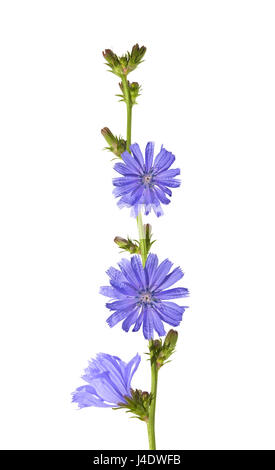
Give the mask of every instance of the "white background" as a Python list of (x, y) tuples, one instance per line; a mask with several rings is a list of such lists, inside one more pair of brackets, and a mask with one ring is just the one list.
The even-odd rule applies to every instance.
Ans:
[[(137, 236), (136, 226), (127, 209), (119, 211), (112, 195), (112, 155), (103, 151), (104, 142), (99, 130), (107, 125), (117, 134), (125, 134), (125, 105), (116, 98), (118, 78), (106, 71), (101, 51), (111, 47), (120, 55), (137, 42), (148, 47), (146, 61), (128, 78), (142, 82), (143, 92), (133, 116), (133, 139), (144, 147), (149, 139), (173, 151), (182, 170), (182, 186), (174, 194), (163, 218), (149, 217), (157, 243), (154, 249), (161, 258), (168, 257), (185, 270), (184, 285), (190, 289), (189, 307), (179, 330), (179, 344), (173, 362), (160, 371), (157, 417), (157, 441), (159, 449), (252, 449), (275, 448), (274, 310), (274, 127), (275, 121), (274, 2), (270, 1), (104, 1), (1, 1), (0, 18), (1, 170), (0, 174), (1, 234), (1, 329), (0, 333), (1, 383), (1, 449), (147, 449), (146, 427), (140, 421), (130, 420), (124, 412), (93, 408), (78, 411), (71, 401), (70, 393), (82, 383), (80, 376), (89, 358), (102, 350), (129, 360), (136, 352), (146, 352), (146, 343), (141, 333), (124, 333), (119, 326), (111, 330), (104, 321), (108, 315), (104, 298), (98, 294), (99, 286), (106, 284), (106, 269), (122, 257), (112, 240), (115, 235)], [(149, 364), (144, 359), (134, 378), (133, 386), (149, 389)]]

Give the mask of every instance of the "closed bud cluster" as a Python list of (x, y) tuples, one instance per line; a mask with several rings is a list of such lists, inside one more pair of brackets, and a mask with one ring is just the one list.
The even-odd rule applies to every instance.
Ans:
[[(131, 82), (127, 81), (127, 85), (129, 89), (131, 102), (132, 105), (137, 104), (137, 99), (139, 95), (140, 97), (141, 87), (138, 83), (139, 82)], [(125, 90), (124, 90), (122, 82), (121, 83), (120, 81), (119, 86), (122, 92), (122, 94), (116, 95), (122, 99), (119, 101), (122, 101), (126, 102)]]
[(127, 251), (132, 254), (140, 254), (140, 249), (139, 244), (136, 243), (129, 238), (125, 239), (121, 237), (117, 236), (118, 237), (115, 237), (114, 241), (123, 251)]
[(132, 71), (141, 63), (147, 49), (143, 46), (141, 47), (137, 44), (133, 47), (131, 52), (127, 52), (124, 56), (118, 57), (112, 50), (108, 49), (103, 51), (103, 55), (106, 61), (106, 65), (110, 67), (110, 71), (120, 77), (126, 76)]
[(117, 137), (113, 135), (109, 128), (106, 127), (101, 130), (102, 134), (109, 146), (104, 149), (111, 151), (118, 157), (121, 157), (121, 155), (126, 149), (126, 141), (120, 137)]
[(164, 365), (173, 353), (174, 353), (178, 337), (178, 332), (171, 329), (167, 334), (163, 343), (161, 339), (152, 341), (150, 345), (150, 352), (151, 362), (155, 362), (158, 369)]
[(127, 412), (134, 413), (135, 417), (143, 421), (148, 422), (149, 414), (149, 409), (152, 399), (152, 397), (150, 393), (142, 391), (138, 389), (135, 390), (131, 389), (131, 397), (127, 396), (124, 397), (127, 403), (119, 403), (117, 409), (125, 408)]

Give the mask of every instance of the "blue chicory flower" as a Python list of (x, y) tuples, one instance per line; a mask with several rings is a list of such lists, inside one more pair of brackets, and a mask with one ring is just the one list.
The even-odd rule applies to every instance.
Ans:
[(85, 373), (82, 377), (88, 384), (77, 388), (73, 395), (72, 401), (78, 403), (79, 408), (91, 406), (102, 407), (115, 407), (121, 403), (127, 403), (124, 396), (131, 396), (131, 380), (139, 365), (141, 358), (139, 354), (133, 357), (129, 363), (125, 363), (118, 357), (103, 353), (99, 353), (96, 358), (90, 361), (87, 369), (85, 369)]
[(154, 146), (153, 142), (149, 142), (146, 147), (145, 154), (145, 162), (141, 151), (139, 145), (135, 143), (130, 148), (132, 155), (128, 151), (123, 152), (121, 156), (124, 163), (119, 162), (114, 165), (114, 169), (123, 176), (113, 179), (114, 188), (113, 193), (116, 197), (120, 197), (118, 204), (119, 208), (126, 207), (132, 207), (132, 215), (137, 216), (142, 208), (147, 216), (152, 208), (158, 217), (163, 214), (161, 204), (169, 204), (170, 201), (166, 195), (172, 197), (172, 191), (168, 188), (176, 188), (180, 186), (180, 180), (174, 177), (180, 174), (180, 169), (169, 169), (175, 160), (175, 156), (169, 152), (162, 146), (160, 151), (154, 160)]
[(163, 321), (173, 326), (178, 326), (182, 318), (183, 313), (186, 307), (180, 306), (169, 300), (188, 296), (188, 289), (181, 287), (171, 289), (167, 289), (183, 277), (183, 271), (178, 267), (169, 273), (172, 263), (167, 259), (158, 265), (158, 257), (154, 254), (149, 253), (144, 269), (139, 256), (132, 256), (131, 260), (123, 259), (118, 263), (120, 270), (111, 267), (107, 272), (110, 278), (110, 286), (101, 287), (100, 293), (115, 300), (106, 304), (107, 308), (115, 312), (106, 320), (111, 328), (123, 319), (122, 328), (127, 332), (134, 323), (133, 332), (138, 331), (143, 323), (143, 334), (146, 339), (151, 339), (154, 335), (154, 330), (161, 336), (165, 335)]

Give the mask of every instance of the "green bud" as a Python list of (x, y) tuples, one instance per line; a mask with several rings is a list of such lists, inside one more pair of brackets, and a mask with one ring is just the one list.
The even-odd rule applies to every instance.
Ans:
[(110, 71), (115, 74), (121, 77), (123, 74), (120, 61), (118, 57), (112, 50), (108, 49), (106, 49), (106, 50), (102, 52), (103, 56), (104, 57), (106, 61), (106, 65), (110, 67)]
[[(141, 86), (136, 82), (132, 82), (127, 81), (127, 85), (129, 89), (131, 102), (132, 105), (137, 104), (137, 97), (140, 96), (141, 92)], [(121, 98), (120, 102), (121, 101), (127, 102), (126, 101), (125, 90), (124, 90), (122, 82), (121, 83), (120, 81), (119, 86), (123, 94), (115, 95)]]
[(178, 338), (178, 332), (175, 330), (171, 329), (167, 334), (165, 339), (163, 347), (168, 350), (174, 351)]
[(111, 146), (115, 143), (116, 138), (115, 137), (112, 133), (109, 128), (105, 127), (101, 130), (101, 132), (107, 143)]
[(137, 97), (140, 96), (141, 86), (136, 82), (131, 82), (133, 83), (129, 83), (130, 94), (131, 98), (132, 105), (137, 104)]
[(126, 412), (130, 412), (134, 414), (136, 418), (137, 418), (143, 421), (148, 422), (149, 416), (149, 409), (152, 399), (151, 393), (141, 391), (137, 389), (135, 390), (131, 389), (131, 396), (126, 396), (124, 397), (127, 403), (119, 403), (117, 408), (113, 409), (126, 409)]
[(151, 364), (156, 363), (157, 363), (158, 358), (160, 353), (161, 353), (162, 347), (162, 340), (160, 339), (156, 339), (158, 340), (153, 340), (149, 342), (149, 347)]
[(161, 339), (157, 340), (150, 341), (149, 347), (151, 363), (155, 363), (158, 369), (164, 365), (172, 354), (174, 353), (178, 337), (178, 333), (174, 330), (170, 330), (167, 334), (163, 344)]
[(128, 62), (128, 73), (135, 69), (143, 60), (142, 60), (146, 52), (146, 47), (143, 46), (141, 47), (137, 44), (133, 46)]
[(130, 252), (132, 254), (140, 254), (140, 249), (138, 244), (134, 243), (135, 242), (130, 239), (131, 238), (125, 239), (121, 237), (117, 236), (118, 237), (115, 237), (114, 241), (122, 250)]
[(121, 158), (121, 154), (126, 150), (126, 141), (120, 137), (117, 137), (113, 135), (109, 128), (106, 127), (101, 130), (102, 134), (109, 146), (105, 149), (114, 153), (117, 157)]
[(162, 346), (162, 342), (161, 339), (155, 339), (157, 340), (153, 340), (152, 343), (152, 350), (157, 351), (159, 351), (160, 350)]
[(174, 330), (171, 329), (167, 334), (165, 339), (161, 350), (158, 356), (156, 363), (158, 368), (162, 367), (167, 361), (173, 353), (174, 353), (178, 337), (178, 332)]

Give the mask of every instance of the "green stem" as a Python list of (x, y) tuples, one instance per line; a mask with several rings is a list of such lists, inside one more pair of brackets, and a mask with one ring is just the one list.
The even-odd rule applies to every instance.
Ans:
[(131, 140), (131, 136), (132, 116), (132, 105), (129, 87), (128, 88), (128, 83), (127, 79), (124, 75), (122, 78), (122, 82), (126, 104), (127, 112), (127, 121), (126, 142), (126, 147), (129, 152), (130, 150)]
[[(152, 399), (149, 412), (149, 419), (147, 425), (149, 445), (149, 449), (152, 450), (156, 450), (155, 427), (155, 417), (156, 403), (157, 391), (158, 371), (157, 366), (155, 360), (151, 360), (151, 391)], [(149, 340), (149, 346), (152, 342), (152, 340)]]
[[(156, 404), (157, 384), (158, 372), (157, 367), (155, 361), (151, 361), (151, 389), (152, 399), (150, 407), (148, 423), (147, 424), (148, 435), (149, 445), (150, 450), (156, 450), (155, 433), (155, 414)], [(130, 151), (131, 139), (132, 113), (132, 105), (130, 92), (127, 79), (124, 75), (122, 78), (122, 82), (126, 104), (127, 112), (127, 119), (126, 142), (126, 147), (128, 151)], [(139, 237), (141, 252), (142, 263), (144, 268), (146, 261), (147, 257), (146, 242), (141, 211), (137, 217), (137, 221)]]
[[(132, 105), (129, 87), (128, 88), (128, 83), (127, 79), (124, 75), (122, 78), (122, 82), (127, 111), (127, 119), (126, 142), (126, 147), (128, 151), (130, 151), (131, 139), (132, 116)], [(142, 216), (140, 212), (137, 217), (137, 221), (140, 244), (142, 262), (144, 267), (145, 266), (147, 254), (146, 251), (144, 228), (142, 220)]]
[(146, 242), (144, 230), (144, 224), (143, 226), (142, 216), (141, 212), (140, 212), (137, 217), (137, 222), (139, 237), (141, 253), (142, 263), (144, 268), (146, 261), (147, 257)]

